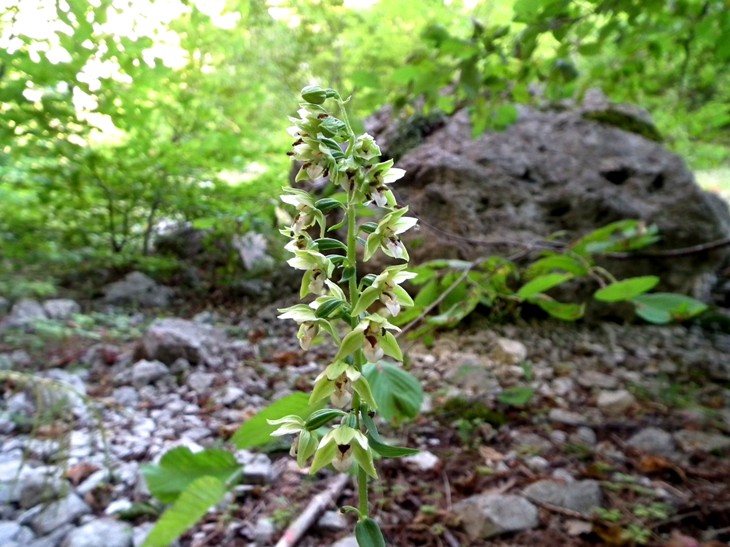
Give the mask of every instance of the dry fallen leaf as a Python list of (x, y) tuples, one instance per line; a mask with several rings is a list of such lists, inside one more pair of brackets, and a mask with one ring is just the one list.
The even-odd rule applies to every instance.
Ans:
[(84, 480), (99, 469), (99, 467), (95, 465), (84, 462), (72, 466), (67, 469), (65, 475), (74, 486), (78, 486)]

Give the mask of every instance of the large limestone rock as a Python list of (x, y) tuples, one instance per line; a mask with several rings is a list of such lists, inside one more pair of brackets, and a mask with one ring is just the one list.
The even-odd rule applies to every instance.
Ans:
[(144, 307), (165, 307), (169, 305), (173, 292), (171, 288), (160, 285), (148, 276), (140, 272), (131, 272), (122, 279), (106, 286), (104, 290), (104, 302), (115, 305), (136, 305)]
[[(377, 138), (385, 156), (400, 156), (398, 166), (407, 170), (405, 178), (393, 185), (399, 202), (410, 205), (410, 212), (421, 219), (421, 231), (405, 234), (414, 263), (436, 258), (474, 259), (489, 254), (506, 255), (562, 230), (568, 241), (614, 221), (633, 218), (658, 226), (663, 240), (651, 249), (674, 249), (715, 241), (730, 235), (730, 216), (727, 205), (719, 197), (701, 190), (682, 159), (651, 139), (658, 137), (645, 117), (594, 98), (589, 106), (563, 111), (540, 111), (521, 107), (518, 121), (504, 132), (488, 132), (473, 140), (466, 111), (431, 126), (419, 145), (404, 152), (387, 110), (371, 118), (366, 129)], [(726, 246), (708, 252), (675, 257), (603, 261), (603, 265), (620, 277), (660, 272), (663, 282), (661, 289), (695, 294), (730, 255)], [(616, 127), (617, 119), (636, 133)]]
[(194, 364), (204, 364), (215, 367), (220, 364), (219, 359), (226, 337), (223, 331), (214, 327), (187, 320), (174, 318), (155, 320), (149, 327), (143, 337), (141, 342), (144, 352), (148, 359), (161, 361), (166, 364), (172, 364), (175, 360), (182, 358)]

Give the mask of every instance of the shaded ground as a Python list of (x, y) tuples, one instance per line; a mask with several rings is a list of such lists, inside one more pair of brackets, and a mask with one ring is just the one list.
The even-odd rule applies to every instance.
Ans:
[[(428, 349), (419, 343), (407, 343), (410, 369), (424, 381), (428, 410), (414, 421), (381, 433), (407, 445), (430, 451), (439, 458), (433, 469), (417, 469), (400, 459), (380, 462), (381, 480), (373, 485), (371, 500), (389, 543), (396, 546), (517, 545), (661, 545), (675, 547), (730, 545), (730, 337), (693, 328), (604, 325), (595, 328), (551, 323), (492, 326), (477, 321), (461, 331), (442, 334)], [(300, 471), (282, 450), (269, 453), (278, 472), (274, 483), (242, 489), (234, 501), (183, 538), (182, 545), (249, 546), (256, 520), (268, 516), (281, 531), (334, 476), (329, 471), (312, 478)], [(458, 501), (479, 493), (519, 494), (531, 483), (550, 477), (566, 480), (598, 480), (603, 494), (603, 508), (591, 517), (557, 505), (539, 503), (540, 527), (488, 540), (469, 540), (453, 510)], [(266, 371), (270, 396), (283, 381), (305, 390), (316, 373), (310, 363), (326, 364), (331, 347), (302, 352), (295, 343), (295, 326), (274, 320), (274, 306), (248, 317), (245, 313), (220, 312), (219, 323), (236, 325), (232, 330), (258, 346), (258, 360), (240, 364)], [(145, 320), (120, 318), (98, 320), (81, 335), (47, 336), (40, 342), (37, 334), (5, 336), (0, 344), (0, 353), (24, 347), (31, 356), (30, 368), (44, 362), (48, 368), (73, 366), (90, 346), (106, 341), (109, 365), (134, 348)], [(632, 446), (631, 437), (651, 426), (672, 434), (686, 430), (692, 442), (675, 442), (672, 452), (659, 454)], [(597, 408), (602, 393), (624, 390), (633, 397), (627, 408), (617, 413)], [(315, 525), (300, 544), (306, 546), (327, 546), (350, 531), (319, 531)], [(112, 379), (96, 374), (88, 384), (89, 395), (108, 398)], [(233, 433), (239, 423), (226, 418), (217, 436), (200, 442), (208, 446)], [(225, 408), (200, 398), (200, 415), (214, 420)], [(355, 504), (353, 489), (347, 486), (338, 504)], [(516, 354), (500, 350), (500, 338), (517, 343)], [(533, 393), (522, 401), (503, 397), (507, 388), (513, 392)], [(719, 446), (690, 436), (694, 432), (708, 432)], [(37, 433), (51, 438), (64, 432), (50, 427)], [(94, 508), (101, 513), (110, 499), (100, 499)], [(243, 408), (240, 417), (250, 416), (257, 408)], [(134, 522), (151, 520), (142, 514)]]

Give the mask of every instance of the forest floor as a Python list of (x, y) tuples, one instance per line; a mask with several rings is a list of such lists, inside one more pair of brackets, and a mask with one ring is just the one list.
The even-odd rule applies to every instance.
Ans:
[[(405, 341), (408, 368), (422, 381), (427, 399), (420, 417), (380, 432), (402, 445), (418, 448), (437, 457), (428, 463), (402, 459), (379, 461), (380, 480), (372, 484), (371, 503), (390, 546), (534, 546), (647, 545), (673, 547), (730, 546), (730, 336), (692, 326), (588, 325), (551, 322), (492, 324), (477, 318), (457, 330), (439, 334), (427, 347), (421, 341)], [(180, 542), (185, 546), (251, 546), (255, 521), (266, 516), (277, 529), (269, 545), (336, 475), (328, 470), (311, 477), (297, 468), (279, 444), (268, 453), (277, 472), (274, 481), (251, 488), (223, 511), (213, 512)], [(255, 359), (240, 364), (265, 374), (264, 399), (274, 398), (281, 384), (305, 389), (331, 356), (332, 348), (321, 346), (305, 353), (296, 345), (296, 325), (275, 320), (276, 304), (258, 311), (207, 310), (217, 325), (226, 325), (257, 348)], [(138, 327), (118, 337), (108, 323), (87, 328), (97, 336), (65, 335), (37, 343), (38, 332), (6, 336), (0, 341), (0, 353), (24, 349), (30, 354), (32, 366), (69, 367), (100, 340), (119, 351), (112, 356), (137, 353), (139, 336), (150, 317), (135, 316)], [(508, 533), (486, 540), (470, 538), (458, 513), (459, 502), (476, 494), (524, 495), (539, 509), (539, 523), (535, 528)], [(589, 481), (598, 486), (600, 509), (588, 511), (573, 501), (529, 497), (529, 486), (548, 479), (562, 486)], [(227, 423), (199, 443), (218, 447), (240, 424), (231, 422), (231, 409), (206, 398), (195, 401), (203, 419)], [(299, 544), (307, 547), (331, 545), (350, 531), (313, 526)], [(93, 373), (86, 384), (88, 393), (101, 398), (110, 396), (112, 380)], [(348, 484), (337, 499), (337, 505), (356, 505), (356, 491)], [(258, 409), (246, 405), (236, 410), (243, 420)], [(141, 401), (138, 412), (152, 412), (154, 404)], [(152, 454), (144, 451), (135, 457), (143, 464)], [(191, 317), (193, 310), (177, 310), (180, 316)], [(135, 524), (150, 520), (149, 516), (136, 516)], [(135, 502), (145, 497), (135, 489)], [(223, 378), (214, 382), (215, 386), (231, 381)]]

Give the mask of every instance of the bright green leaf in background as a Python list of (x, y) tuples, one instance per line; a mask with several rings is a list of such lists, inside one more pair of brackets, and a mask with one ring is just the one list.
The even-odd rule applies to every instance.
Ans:
[[(181, 493), (171, 507), (165, 511), (145, 540), (143, 547), (167, 547), (200, 520), (208, 511), (222, 500), (226, 492), (226, 488), (223, 482), (214, 476), (201, 476), (189, 484)], [(98, 538), (103, 543), (103, 538)]]
[(204, 476), (211, 476), (217, 478), (221, 483), (225, 484), (241, 470), (241, 466), (230, 452), (218, 449), (207, 449), (194, 454), (188, 447), (181, 446), (172, 449), (165, 453), (158, 464), (146, 464), (141, 466), (141, 470), (151, 494), (164, 503), (171, 503), (197, 479)]
[(399, 421), (406, 418), (412, 418), (417, 415), (423, 402), (423, 390), (419, 381), (412, 375), (398, 366), (383, 362), (377, 364), (369, 363), (363, 368), (363, 373), (370, 385), (375, 400), (378, 406), (378, 411), (387, 421)]
[(595, 299), (604, 302), (617, 302), (629, 300), (637, 296), (647, 292), (656, 286), (659, 282), (660, 278), (656, 276), (643, 276), (623, 280), (612, 283), (600, 289), (594, 293)]
[(236, 431), (231, 440), (239, 449), (250, 448), (264, 445), (271, 442), (271, 433), (278, 428), (278, 425), (269, 425), (266, 420), (276, 420), (288, 415), (296, 415), (306, 420), (315, 410), (322, 408), (323, 402), (309, 405), (309, 394), (301, 392), (296, 392), (281, 398), (265, 408), (248, 420)]
[(517, 292), (517, 296), (524, 300), (529, 300), (544, 292), (549, 290), (573, 278), (573, 275), (569, 273), (551, 273), (547, 274), (541, 275), (531, 280), (520, 288)]
[(645, 294), (635, 297), (631, 301), (635, 306), (637, 315), (648, 322), (656, 324), (665, 324), (675, 321), (681, 321), (697, 316), (707, 310), (708, 306), (702, 302), (693, 298), (684, 295), (669, 293), (654, 293), (650, 294)]

